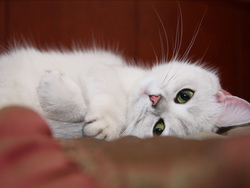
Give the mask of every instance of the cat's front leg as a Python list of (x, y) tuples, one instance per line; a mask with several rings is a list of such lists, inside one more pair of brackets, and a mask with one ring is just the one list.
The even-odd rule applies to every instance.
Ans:
[(86, 105), (80, 89), (79, 87), (68, 75), (60, 73), (59, 71), (47, 71), (42, 77), (37, 90), (40, 103), (44, 113), (45, 117), (49, 119), (64, 122), (79, 122), (83, 121), (86, 114)]
[(124, 105), (126, 105), (125, 99), (124, 101), (123, 101), (116, 99), (111, 96), (103, 95), (97, 97), (90, 102), (89, 110), (86, 115), (85, 120), (86, 124), (83, 128), (83, 133), (84, 135), (106, 140), (111, 140), (115, 139), (119, 137), (123, 127), (125, 123), (125, 109)]

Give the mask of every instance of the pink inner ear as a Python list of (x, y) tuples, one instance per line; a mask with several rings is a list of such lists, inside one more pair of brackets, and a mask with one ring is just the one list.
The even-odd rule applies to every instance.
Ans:
[(226, 96), (233, 96), (231, 94), (224, 90), (219, 90), (216, 96), (217, 96), (217, 98), (219, 102), (223, 102), (226, 98)]
[(221, 106), (220, 113), (219, 115), (218, 126), (224, 127), (227, 126), (240, 125), (245, 124), (250, 122), (250, 104), (246, 101), (238, 97), (234, 96), (223, 90), (220, 90), (216, 95), (219, 104), (220, 102)]

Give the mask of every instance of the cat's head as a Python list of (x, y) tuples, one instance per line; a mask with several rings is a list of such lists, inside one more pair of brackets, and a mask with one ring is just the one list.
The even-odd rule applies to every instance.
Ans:
[(156, 65), (152, 69), (151, 73), (137, 84), (129, 98), (127, 124), (127, 126), (122, 136), (129, 135), (134, 135), (140, 137), (150, 137), (154, 135), (168, 135), (183, 136), (202, 131), (211, 131), (215, 132), (219, 127), (229, 126), (250, 123), (250, 104), (242, 99), (233, 96), (221, 89), (218, 77), (215, 72), (194, 64), (185, 63), (174, 61), (167, 64)]

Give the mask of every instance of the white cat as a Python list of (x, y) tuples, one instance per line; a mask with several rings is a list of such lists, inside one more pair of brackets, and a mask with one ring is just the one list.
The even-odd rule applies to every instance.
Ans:
[(12, 105), (20, 105), (29, 107), (35, 110), (46, 118), (51, 126), (55, 137), (66, 138), (73, 138), (75, 133), (78, 137), (89, 136), (101, 139), (112, 140), (127, 135), (134, 135), (142, 138), (157, 135), (171, 135), (182, 136), (203, 131), (210, 131), (214, 132), (220, 127), (245, 124), (250, 122), (250, 104), (246, 101), (230, 94), (222, 90), (218, 78), (214, 72), (206, 69), (201, 66), (187, 62), (181, 62), (174, 60), (168, 63), (160, 62), (151, 69), (142, 68), (130, 65), (119, 55), (108, 51), (95, 49), (91, 50), (59, 51), (40, 51), (29, 47), (16, 49), (1, 55), (0, 60), (0, 108)]

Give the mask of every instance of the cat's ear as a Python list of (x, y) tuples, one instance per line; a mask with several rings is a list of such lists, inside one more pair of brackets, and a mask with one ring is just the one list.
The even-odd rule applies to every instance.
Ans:
[(218, 121), (217, 126), (222, 127), (240, 125), (242, 125), (250, 122), (250, 103), (238, 97), (234, 96), (223, 90), (219, 90), (216, 95), (218, 102), (221, 106), (220, 107), (219, 117)]

